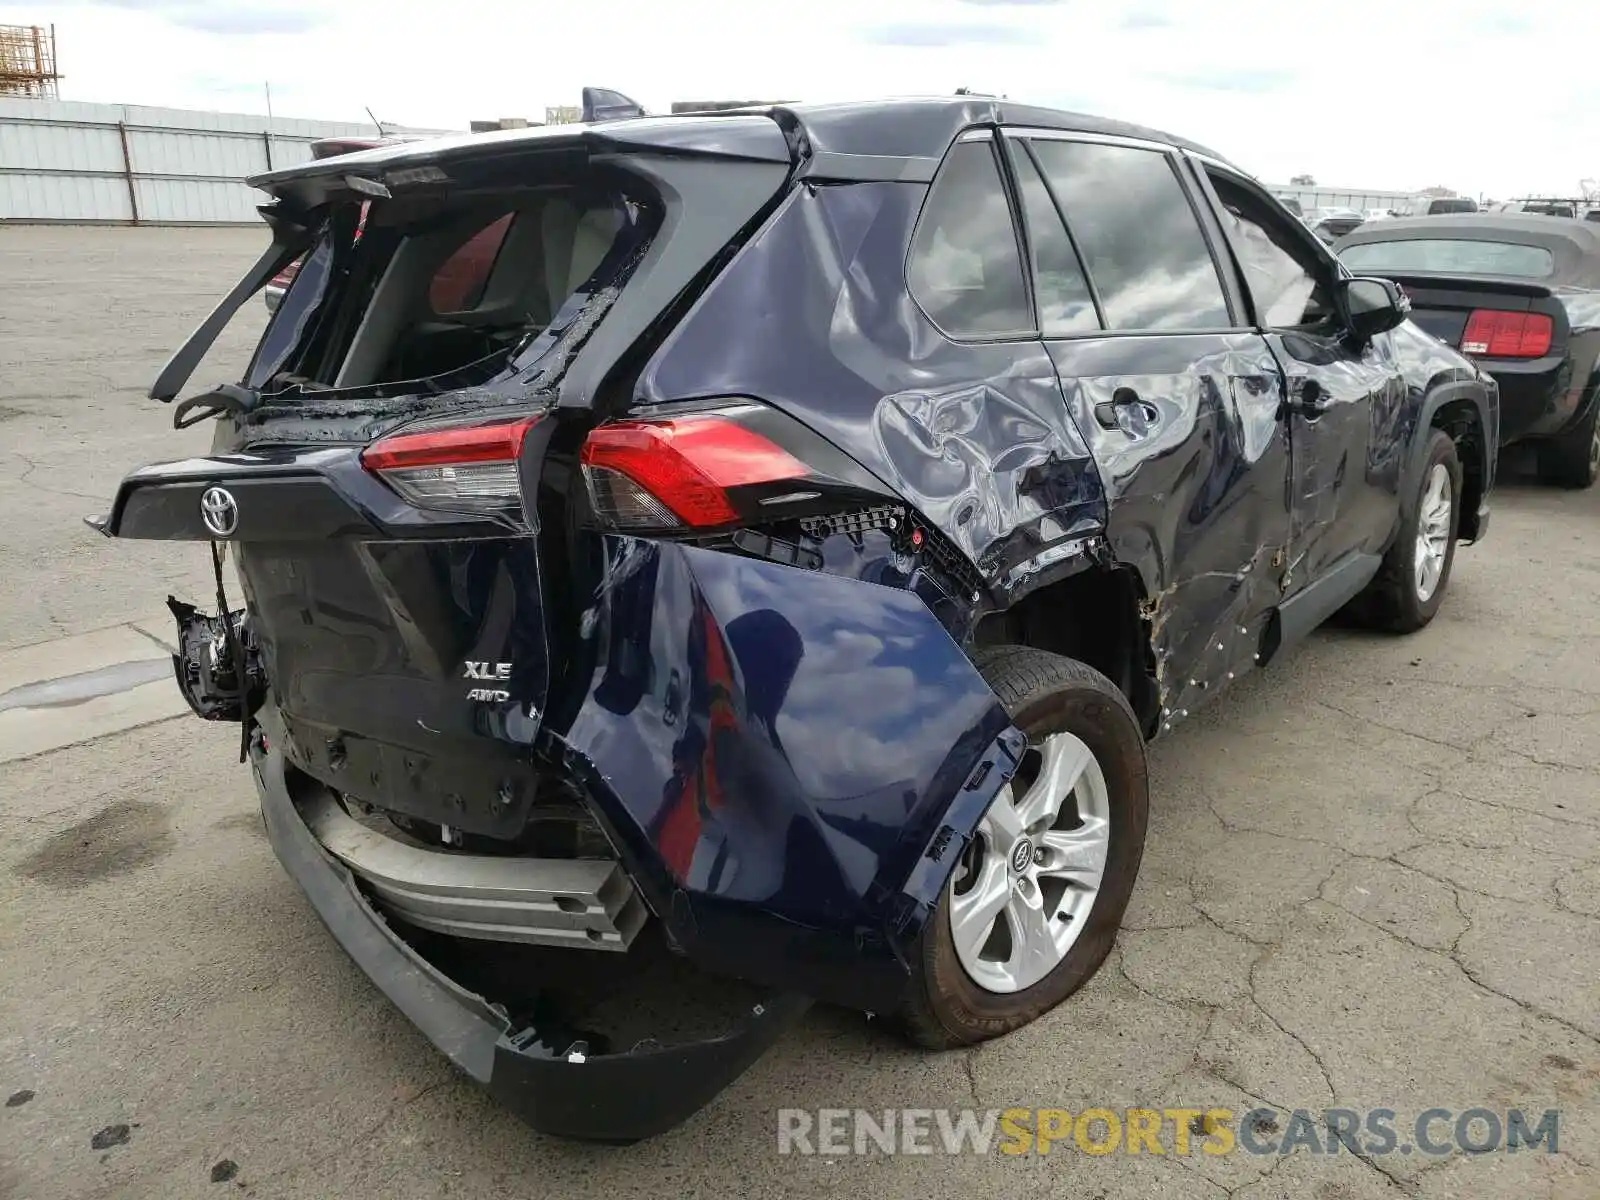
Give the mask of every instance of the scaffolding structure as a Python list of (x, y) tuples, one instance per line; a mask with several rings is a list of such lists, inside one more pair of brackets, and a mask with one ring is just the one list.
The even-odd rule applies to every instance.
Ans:
[(0, 96), (58, 99), (59, 94), (54, 24), (46, 28), (35, 26), (0, 25)]

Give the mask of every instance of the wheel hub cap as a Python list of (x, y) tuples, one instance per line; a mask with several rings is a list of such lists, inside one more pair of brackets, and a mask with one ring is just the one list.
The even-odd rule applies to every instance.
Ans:
[(1066, 732), (1048, 735), (1030, 748), (1017, 778), (998, 795), (983, 819), (951, 883), (950, 920), (956, 954), (968, 976), (984, 991), (1012, 994), (1037, 984), (1062, 961), (1082, 932), (1101, 885), (1110, 846), (1110, 801), (1104, 774), (1086, 743)]

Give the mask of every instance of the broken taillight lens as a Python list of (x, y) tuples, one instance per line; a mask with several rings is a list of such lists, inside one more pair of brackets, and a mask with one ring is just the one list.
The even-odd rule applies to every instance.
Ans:
[(596, 515), (617, 528), (717, 527), (732, 524), (741, 518), (733, 489), (806, 478), (811, 470), (778, 444), (726, 414), (708, 413), (663, 420), (614, 422), (592, 430), (582, 448), (581, 461)]
[(1518, 312), (1479, 309), (1471, 312), (1459, 347), (1464, 354), (1497, 358), (1538, 358), (1550, 352), (1554, 334), (1554, 322), (1550, 316), (1540, 313)]
[(362, 451), (361, 462), (402, 497), (418, 507), (493, 515), (517, 514), (522, 506), (519, 463), (524, 438), (540, 417), (412, 428), (381, 439)]

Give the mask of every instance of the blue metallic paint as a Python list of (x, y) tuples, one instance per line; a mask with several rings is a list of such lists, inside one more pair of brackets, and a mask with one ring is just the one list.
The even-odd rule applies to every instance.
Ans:
[(801, 187), (713, 283), (641, 375), (635, 393), (645, 403), (742, 394), (776, 406), (849, 452), (909, 502), (974, 562), (992, 588), (1014, 575), (1032, 587), (1043, 580), (1025, 569), (1039, 558), (1105, 529), (1106, 497), (1085, 440), (1064, 406), (1053, 362), (1037, 339), (982, 343), (953, 343), (933, 327), (903, 287), (903, 262), (926, 187), (901, 183), (867, 183), (819, 188)]
[[(1089, 434), (1091, 450), (1102, 471), (1111, 508), (1107, 538), (1114, 558), (1137, 569), (1144, 591), (1163, 724), (1177, 721), (1230, 680), (1252, 669), (1270, 613), (1279, 601), (1281, 569), (1289, 540), (1288, 441), (1280, 416), (1280, 389), (1275, 361), (1259, 334), (1240, 332), (1130, 338), (1109, 336), (1053, 340), (1047, 343), (1063, 382), (1069, 411)], [(1139, 403), (1115, 405), (1116, 425), (1107, 429), (1094, 417), (1097, 406), (1110, 405), (1119, 390), (1136, 394)]]
[[(513, 837), (541, 778), (560, 773), (580, 786), (631, 876), (675, 943), (704, 968), (880, 1012), (899, 1005), (911, 955), (962, 849), (1022, 754), (1022, 738), (961, 647), (983, 616), (1085, 567), (1124, 567), (1136, 576), (1161, 706), (1174, 721), (1251, 667), (1273, 638), (1277, 609), (1355, 552), (1382, 552), (1415, 482), (1417, 435), (1442, 403), (1470, 403), (1487, 431), (1478, 474), (1492, 484), (1497, 427), (1491, 388), (1465, 360), (1406, 325), (1362, 348), (1343, 338), (1245, 330), (968, 343), (945, 338), (907, 295), (903, 264), (927, 185), (901, 180), (795, 185), (655, 345), (653, 324), (684, 291), (683, 263), (666, 269), (625, 320), (568, 321), (555, 366), (443, 395), (345, 397), (311, 417), (283, 403), (247, 422), (219, 422), (218, 450), (250, 445), (265, 422), (286, 442), (349, 442), (344, 448), (229, 454), (144, 472), (126, 481), (107, 525), (113, 535), (203, 538), (194, 501), (211, 481), (250, 490), (242, 561), (281, 724), (272, 752), (331, 787), (493, 836)], [(805, 570), (714, 547), (569, 529), (458, 525), (408, 508), (360, 468), (354, 443), (432, 408), (545, 407), (560, 400), (523, 453), (524, 495), (541, 494), (557, 429), (577, 437), (620, 407), (745, 396), (779, 409), (853, 458), (968, 560), (980, 587), (969, 594), (881, 527), (819, 538), (820, 570)], [(906, 108), (887, 142), (882, 112), (841, 106), (778, 115), (794, 143), (832, 156), (925, 157), (966, 125), (1030, 112), (979, 99)], [(745, 159), (741, 229), (779, 188), (774, 132), (744, 122), (700, 149)], [(472, 707), (459, 694), (464, 659), (515, 661), (511, 700)], [(679, 135), (642, 124), (582, 136), (609, 144)], [(1313, 380), (1328, 404), (1320, 413), (1294, 411)], [(639, 169), (670, 194), (672, 158)], [(529, 785), (506, 811), (498, 779)], [(303, 522), (267, 494), (289, 487)], [(646, 353), (617, 369), (647, 326)], [(728, 239), (729, 214), (702, 233)], [(278, 322), (296, 319), (292, 291)]]
[[(1483, 432), (1476, 448), (1476, 465), (1480, 502), (1492, 489), (1496, 476), (1502, 434), (1498, 384), (1470, 361), (1411, 322), (1406, 322), (1389, 334), (1395, 359), (1406, 390), (1406, 409), (1410, 419), (1395, 422), (1394, 429), (1398, 444), (1389, 449), (1402, 460), (1401, 503), (1411, 504), (1417, 492), (1427, 439), (1415, 436), (1416, 431), (1429, 428), (1436, 413), (1447, 404), (1465, 405), (1473, 412)], [(1471, 537), (1475, 514), (1464, 509), (1461, 515), (1464, 536)]]
[(584, 700), (568, 728), (551, 732), (565, 761), (582, 778), (636, 881), (673, 936), (699, 963), (772, 985), (879, 1010), (894, 1006), (906, 979), (903, 962), (984, 807), (1010, 776), (1022, 747), (991, 690), (924, 604), (913, 593), (682, 545), (607, 536), (597, 591), (580, 624), (593, 665)]

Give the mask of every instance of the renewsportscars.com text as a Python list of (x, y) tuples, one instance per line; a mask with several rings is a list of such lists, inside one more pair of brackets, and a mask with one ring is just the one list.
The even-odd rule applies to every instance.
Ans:
[(1560, 1110), (1525, 1113), (1521, 1110), (1431, 1108), (1406, 1118), (1389, 1108), (1304, 1110), (1199, 1108), (1089, 1108), (1078, 1111), (1041, 1107), (1003, 1109), (782, 1109), (777, 1112), (778, 1153), (787, 1155), (948, 1154), (988, 1154), (995, 1150), (1010, 1156), (1067, 1152), (1088, 1154), (1215, 1155), (1359, 1154), (1365, 1156), (1537, 1151), (1558, 1153)]

